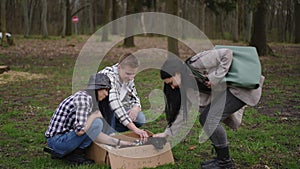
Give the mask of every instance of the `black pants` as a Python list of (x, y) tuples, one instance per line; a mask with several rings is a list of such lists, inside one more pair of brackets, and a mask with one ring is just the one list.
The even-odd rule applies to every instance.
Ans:
[(220, 148), (225, 147), (228, 145), (227, 137), (226, 132), (222, 125), (220, 123), (225, 119), (245, 105), (245, 103), (237, 98), (227, 89), (227, 90), (219, 94), (209, 105), (204, 108), (201, 114), (199, 119), (202, 126), (206, 134), (210, 139), (215, 146)]

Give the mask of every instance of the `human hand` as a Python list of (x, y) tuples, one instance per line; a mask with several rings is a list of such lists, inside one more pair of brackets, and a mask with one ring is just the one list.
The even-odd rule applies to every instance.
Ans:
[(142, 138), (145, 138), (149, 137), (148, 133), (145, 131), (138, 128), (135, 130), (133, 131)]
[(122, 146), (128, 146), (132, 145), (132, 142), (126, 141), (122, 141), (121, 139), (120, 144)]
[(160, 133), (158, 133), (153, 135), (153, 137), (158, 137), (165, 138), (169, 136), (164, 132)]
[(76, 133), (77, 136), (81, 136), (86, 133), (85, 132), (84, 130), (83, 130), (80, 131)]

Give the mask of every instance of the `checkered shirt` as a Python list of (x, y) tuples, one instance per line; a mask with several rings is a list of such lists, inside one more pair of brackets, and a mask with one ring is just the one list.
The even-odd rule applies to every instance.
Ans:
[(135, 87), (134, 80), (132, 80), (126, 83), (126, 88), (127, 92), (124, 99), (121, 101), (120, 97), (120, 93), (122, 85), (122, 84), (119, 78), (118, 69), (118, 63), (110, 67), (106, 67), (98, 73), (103, 73), (107, 75), (110, 79), (112, 83), (112, 87), (110, 91), (109, 92), (109, 103), (111, 108), (115, 113), (118, 120), (125, 126), (126, 126), (133, 121), (130, 118), (127, 114), (126, 109), (129, 109), (135, 106), (141, 106), (139, 97), (137, 96), (137, 92)]
[(46, 138), (52, 137), (59, 134), (63, 134), (72, 131), (79, 132), (80, 130), (84, 130), (84, 128), (86, 124), (88, 115), (91, 113), (92, 109), (92, 99), (90, 95), (89, 95), (84, 91), (79, 91), (74, 94), (68, 97), (62, 101), (56, 110), (52, 117), (50, 121), (50, 126), (49, 124), (48, 129), (45, 133)]

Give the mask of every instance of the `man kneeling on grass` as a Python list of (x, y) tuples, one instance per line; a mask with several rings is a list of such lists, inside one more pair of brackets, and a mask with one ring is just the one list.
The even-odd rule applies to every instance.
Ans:
[(90, 77), (88, 84), (85, 90), (79, 91), (63, 100), (58, 107), (53, 115), (47, 130), (45, 134), (49, 148), (52, 149), (51, 152), (52, 158), (56, 158), (65, 160), (73, 164), (90, 164), (95, 162), (85, 157), (85, 149), (90, 146), (93, 141), (106, 144), (115, 145), (130, 145), (131, 143), (113, 138), (107, 135), (102, 132), (103, 126), (102, 115), (99, 110), (98, 103), (99, 102), (106, 98), (111, 87), (111, 83), (108, 77), (104, 74), (98, 73)]

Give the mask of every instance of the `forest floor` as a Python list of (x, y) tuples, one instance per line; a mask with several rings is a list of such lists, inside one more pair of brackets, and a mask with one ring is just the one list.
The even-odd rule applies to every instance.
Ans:
[[(33, 38), (25, 39), (21, 37), (16, 37), (15, 45), (10, 47), (0, 47), (0, 65), (7, 65), (12, 69), (0, 75), (0, 114), (2, 118), (0, 121), (0, 132), (5, 134), (0, 136), (0, 168), (18, 168), (21, 166), (26, 166), (30, 168), (29, 164), (37, 167), (46, 168), (53, 165), (40, 151), (45, 142), (43, 134), (48, 124), (53, 111), (59, 102), (71, 93), (73, 69), (76, 59), (88, 38), (88, 36), (73, 36), (62, 39), (58, 37), (49, 39)], [(300, 164), (298, 157), (300, 156), (300, 135), (298, 127), (300, 116), (300, 44), (269, 43), (269, 44), (276, 56), (260, 56), (262, 67), (262, 73), (266, 78), (263, 89), (263, 94), (260, 102), (255, 108), (259, 114), (253, 114), (253, 118), (261, 118), (260, 114), (272, 120), (261, 119), (257, 122), (253, 122), (250, 116), (245, 116), (245, 123), (242, 127), (240, 135), (231, 147), (236, 151), (235, 158), (238, 168), (264, 168), (269, 166), (276, 168), (289, 168), (284, 165), (297, 166)], [(264, 145), (265, 139), (262, 139), (258, 136), (249, 139), (257, 139), (257, 144), (247, 149), (238, 144), (239, 140), (246, 140), (250, 135), (242, 136), (242, 132), (245, 133), (250, 130), (261, 131), (269, 130), (268, 127), (258, 123), (267, 121), (273, 129), (278, 123), (287, 129), (283, 131), (288, 139), (282, 144), (272, 142), (268, 145)], [(122, 54), (148, 48), (156, 48), (167, 49), (167, 44), (166, 39), (161, 37), (136, 37), (135, 40), (136, 47), (130, 48), (125, 48), (118, 44), (110, 51), (105, 59), (109, 63), (115, 63)], [(151, 89), (153, 86), (143, 82), (154, 77), (152, 74), (146, 75), (144, 80), (142, 76), (137, 76), (137, 87), (141, 95), (142, 104), (146, 99), (147, 93), (147, 88)], [(180, 147), (172, 152), (179, 160), (178, 164), (187, 168), (194, 168), (190, 165), (197, 161), (187, 162), (194, 159), (185, 159), (182, 154)], [(212, 40), (213, 45), (247, 45), (244, 43), (234, 43), (224, 40)], [(193, 54), (180, 44), (180, 55), (184, 58)], [(271, 156), (267, 153), (260, 152), (260, 149), (255, 149), (259, 143), (270, 152)], [(208, 156), (208, 151), (200, 154), (195, 154), (196, 157)], [(288, 134), (289, 125), (294, 129)], [(234, 133), (229, 133), (229, 137), (238, 135)], [(195, 149), (203, 152), (203, 148), (199, 147)], [(245, 154), (239, 154), (239, 150), (243, 150)], [(257, 154), (253, 154), (250, 149), (258, 152)], [(196, 143), (192, 142), (191, 144), (183, 142), (189, 146)], [(158, 78), (155, 84), (161, 84)], [(271, 140), (278, 137), (273, 134)], [(250, 154), (252, 161), (246, 158)], [(37, 157), (31, 159), (31, 155)], [(54, 164), (58, 167), (62, 164)], [(150, 105), (145, 102), (146, 107)], [(292, 160), (291, 165), (288, 160)], [(22, 158), (18, 157), (23, 154)], [(39, 116), (36, 112), (40, 112)], [(249, 146), (253, 143), (249, 142)]]
[[(269, 44), (276, 56), (260, 56), (261, 63), (263, 68), (263, 75), (266, 76), (267, 84), (265, 84), (264, 89), (268, 94), (265, 94), (262, 98), (260, 105), (261, 113), (270, 116), (279, 115), (275, 112), (281, 112), (279, 116), (298, 118), (300, 118), (300, 112), (299, 108), (300, 104), (300, 97), (294, 93), (299, 93), (298, 83), (291, 86), (286, 86), (278, 85), (278, 83), (272, 82), (268, 82), (268, 75), (276, 76), (275, 80), (279, 81), (289, 77), (294, 78), (300, 78), (300, 45), (292, 44), (272, 43)], [(46, 62), (50, 60), (57, 59), (61, 56), (68, 56), (76, 58), (89, 36), (77, 36), (58, 40), (32, 39), (23, 39), (18, 40), (17, 44), (8, 48), (1, 48), (0, 54), (17, 57), (16, 58), (29, 55), (34, 58), (42, 59)], [(135, 39), (136, 47), (130, 48), (117, 47), (110, 51), (106, 59), (110, 62), (116, 62), (119, 56), (128, 52), (133, 52), (140, 49), (145, 49), (151, 47), (166, 49), (167, 45), (163, 38), (144, 38), (139, 37)], [(0, 75), (0, 84), (6, 81), (12, 81), (13, 79), (21, 77), (30, 79), (31, 78), (41, 78), (42, 75), (24, 73), (11, 71), (5, 73), (7, 74), (11, 74), (10, 78), (3, 79)], [(269, 106), (267, 105), (269, 100), (274, 100), (275, 96), (271, 93), (277, 88), (283, 90), (279, 99), (281, 104)], [(212, 40), (213, 45), (247, 45), (244, 43), (234, 43), (230, 41), (222, 40)], [(180, 54), (184, 58), (191, 55), (190, 51), (186, 50), (186, 48), (180, 48)], [(8, 62), (12, 65), (19, 61), (12, 60)]]

